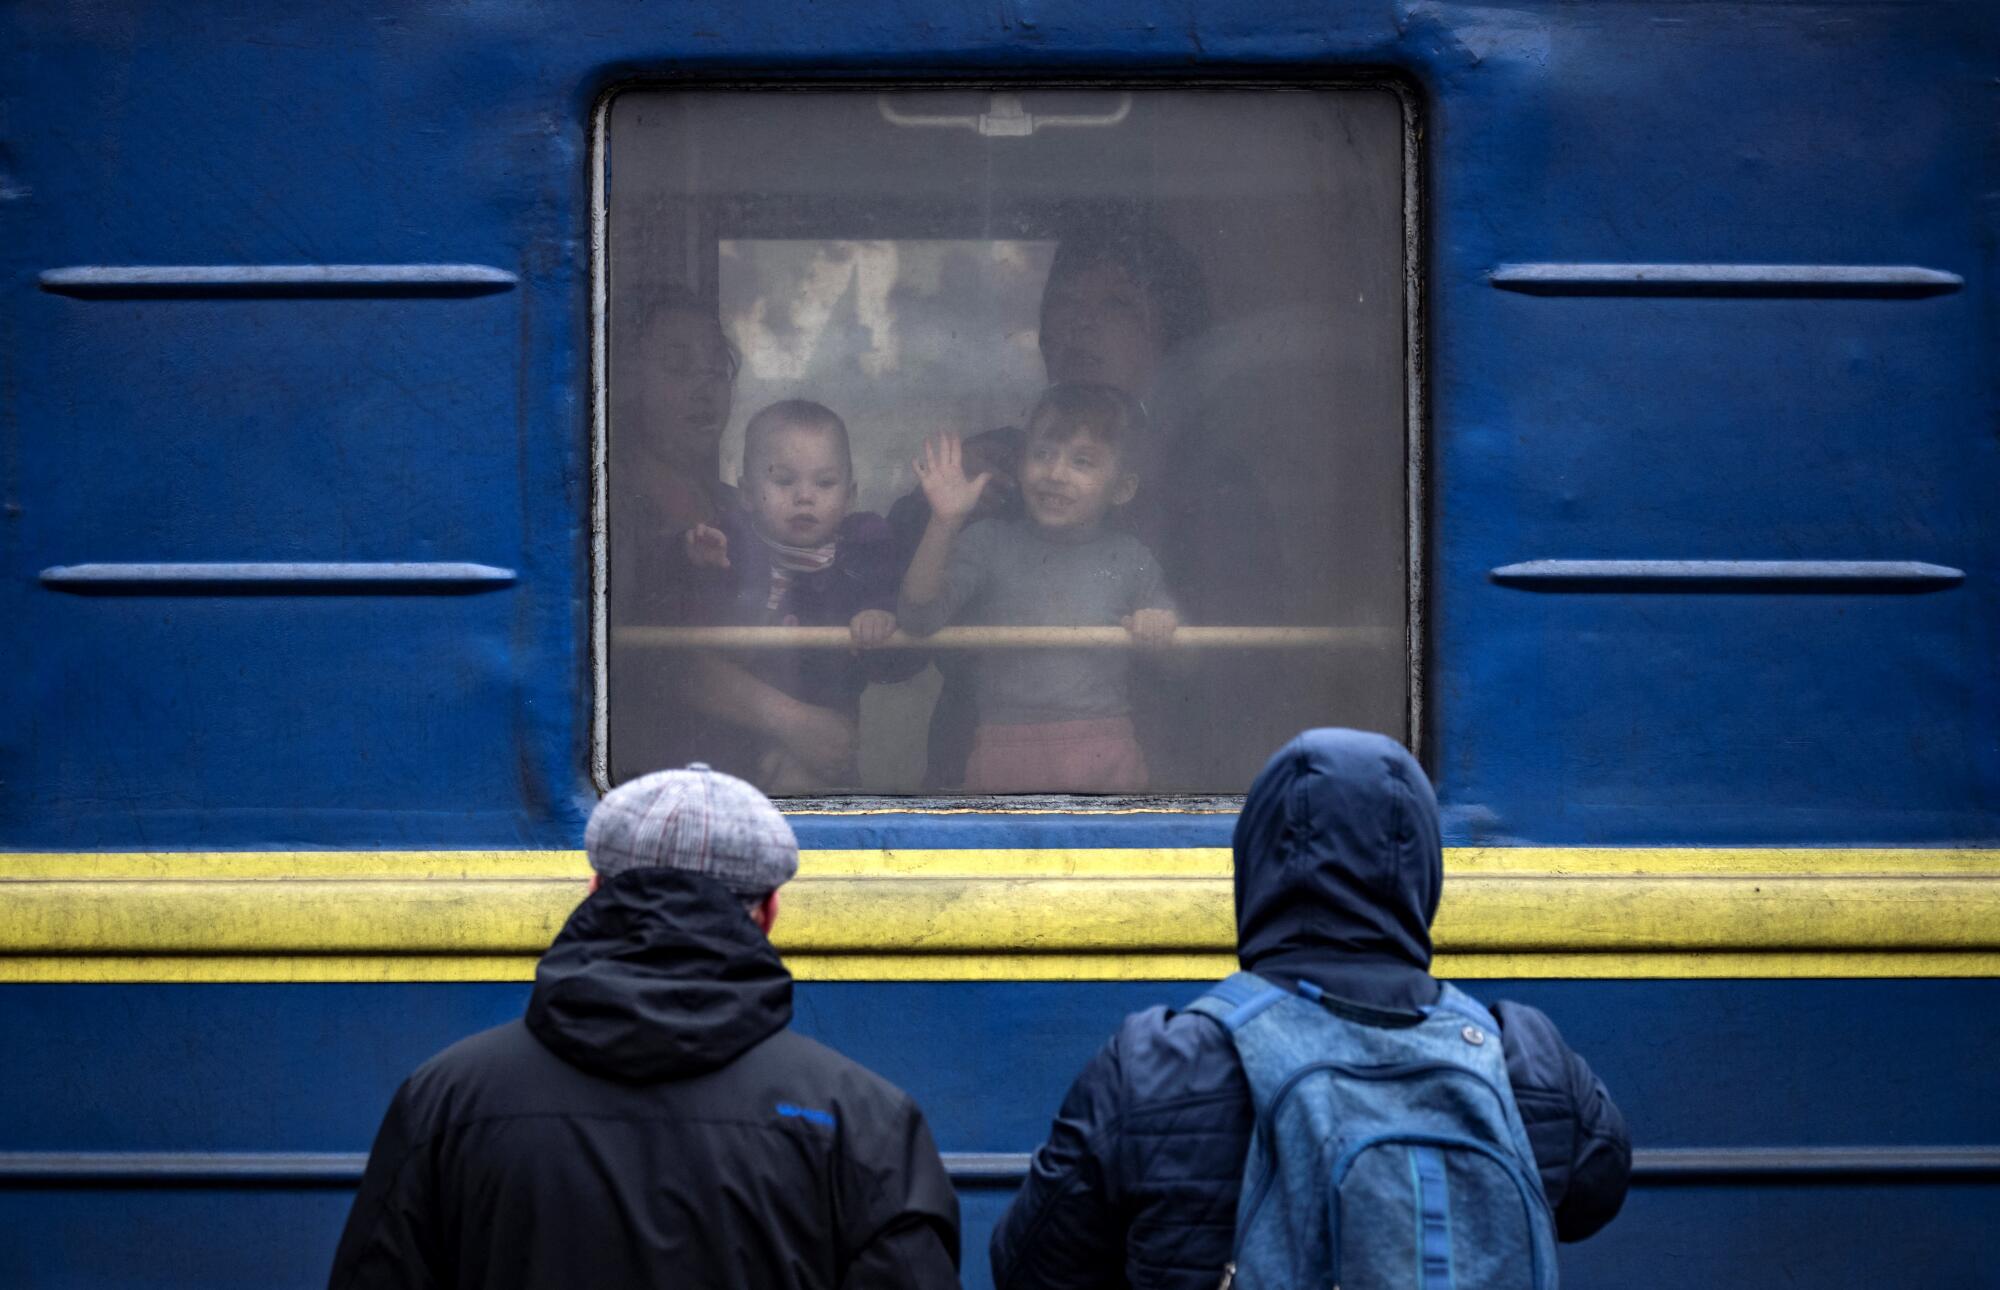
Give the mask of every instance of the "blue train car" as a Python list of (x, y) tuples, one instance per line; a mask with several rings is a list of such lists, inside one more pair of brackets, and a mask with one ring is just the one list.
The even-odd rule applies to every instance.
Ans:
[[(402, 1075), (448, 1041), (519, 1014), (535, 958), (583, 891), (582, 825), (603, 787), (664, 757), (680, 699), (645, 698), (649, 678), (723, 639), (679, 636), (621, 597), (620, 559), (647, 513), (626, 397), (652, 367), (636, 348), (679, 285), (728, 324), (736, 417), (845, 363), (860, 498), (882, 510), (910, 485), (895, 457), (928, 425), (999, 426), (1052, 352), (1041, 282), (1064, 243), (1134, 190), (1208, 267), (1207, 325), (1179, 400), (1273, 412), (1215, 474), (1247, 468), (1276, 526), (1236, 582), (1278, 589), (1282, 613), (1190, 616), (1205, 662), (1145, 792), (942, 792), (911, 754), (948, 667), (864, 694), (853, 794), (769, 761), (807, 855), (777, 941), (800, 979), (798, 1023), (914, 1093), (963, 1187), (967, 1285), (986, 1285), (985, 1239), (1068, 1080), (1125, 1011), (1189, 998), (1232, 965), (1227, 842), (1244, 750), (1282, 723), (1368, 723), (1411, 741), (1437, 781), (1449, 831), (1439, 973), (1549, 1010), (1616, 1091), (1641, 1151), (1625, 1215), (1563, 1259), (1571, 1286), (1988, 1286), (2000, 1193), (2000, 558), (1994, 111), (2000, 12), (1982, 3), (1130, 3), (569, 4), (158, 5), (21, 3), (0, 14), (0, 535), (0, 707), (0, 1286), (276, 1286), (321, 1281), (372, 1131)], [(950, 313), (958, 299), (1010, 302), (1019, 320)], [(950, 368), (956, 394), (924, 403), (917, 375)], [(936, 342), (979, 335), (991, 365)]]

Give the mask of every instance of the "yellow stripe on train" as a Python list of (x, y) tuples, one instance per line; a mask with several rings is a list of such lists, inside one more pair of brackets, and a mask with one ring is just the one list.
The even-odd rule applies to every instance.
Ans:
[[(523, 980), (577, 901), (588, 870), (580, 851), (0, 854), (0, 981), (101, 982)], [(1435, 930), (1442, 976), (1575, 978), (2000, 976), (2000, 851), (1894, 849), (1524, 848), (1448, 849), (1446, 895)], [(774, 937), (798, 977), (809, 980), (1210, 980), (1232, 968), (1233, 919), (1226, 849), (806, 851)]]

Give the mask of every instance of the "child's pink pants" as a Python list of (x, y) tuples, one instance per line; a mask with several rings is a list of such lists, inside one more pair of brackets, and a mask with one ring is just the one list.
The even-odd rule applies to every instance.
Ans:
[(963, 784), (966, 792), (986, 794), (1044, 793), (1134, 793), (1145, 791), (1149, 775), (1129, 718), (1119, 717), (1017, 725), (982, 725), (976, 729)]

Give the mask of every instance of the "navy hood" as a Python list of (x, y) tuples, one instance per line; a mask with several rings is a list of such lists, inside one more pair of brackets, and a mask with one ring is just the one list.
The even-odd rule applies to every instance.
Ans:
[(732, 892), (707, 876), (660, 868), (629, 870), (609, 878), (576, 909), (539, 965), (525, 1024), (543, 1044), (572, 1065), (631, 1083), (683, 1078), (719, 1068), (790, 1023), (793, 983), (779, 956)]
[(1435, 795), (1424, 771), (1402, 745), (1383, 735), (1344, 729), (1314, 729), (1298, 736), (1273, 756), (1252, 784), (1235, 828), (1233, 843), (1239, 958), (1244, 968), (1289, 985), (1307, 979), (1331, 994), (1372, 1007), (1408, 1011), (1435, 1000), (1439, 987), (1428, 972), (1432, 954), (1429, 930), (1442, 887), (1442, 857)]

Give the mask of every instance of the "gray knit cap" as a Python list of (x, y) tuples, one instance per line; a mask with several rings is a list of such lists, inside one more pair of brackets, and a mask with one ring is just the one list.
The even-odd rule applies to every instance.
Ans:
[(762, 897), (793, 877), (798, 867), (797, 841), (787, 821), (759, 790), (747, 782), (696, 762), (685, 769), (653, 772), (613, 788), (596, 806), (586, 827), (585, 846), (593, 869), (606, 876), (644, 867), (663, 867), (704, 874), (744, 897)]

